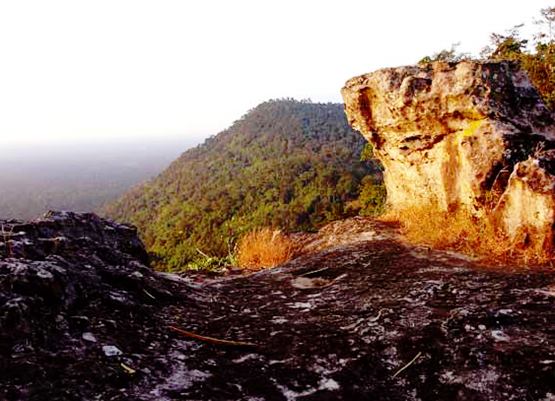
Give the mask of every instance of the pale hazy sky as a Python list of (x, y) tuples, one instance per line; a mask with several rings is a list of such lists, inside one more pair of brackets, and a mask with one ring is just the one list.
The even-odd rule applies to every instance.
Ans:
[(131, 0), (51, 1), (0, 0), (0, 144), (26, 142), (38, 144), (45, 141), (106, 139), (110, 137), (157, 136), (208, 136), (224, 129), (248, 110), (264, 100), (283, 97), (310, 98), (315, 101), (340, 101), (339, 90), (347, 78), (383, 67), (415, 63), (422, 57), (461, 41), (460, 50), (477, 53), (487, 43), (490, 32), (501, 32), (521, 22), (531, 23), (541, 9), (555, 4), (555, 0), (499, 0), (417, 1), (299, 0), (255, 1), (239, 0), (151, 1)]

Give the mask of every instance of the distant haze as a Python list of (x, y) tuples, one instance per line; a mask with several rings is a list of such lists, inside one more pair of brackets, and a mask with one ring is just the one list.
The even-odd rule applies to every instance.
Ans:
[(533, 29), (531, 22), (541, 8), (552, 5), (550, 0), (531, 0), (520, 2), (470, 0), (455, 2), (442, 1), (296, 0), (264, 1), (107, 0), (85, 1), (35, 1), (19, 0), (0, 2), (0, 149), (16, 143), (37, 146), (52, 142), (101, 142), (109, 138), (149, 138), (175, 136), (199, 138), (221, 131), (248, 110), (264, 100), (283, 97), (310, 98), (316, 101), (340, 101), (339, 90), (346, 79), (381, 67), (415, 63), (422, 57), (461, 41), (461, 50), (476, 53), (487, 43), (490, 32), (500, 32), (524, 21)]
[(73, 0), (30, 1), (0, 1), (0, 217), (32, 218), (49, 209), (95, 210), (103, 203), (118, 196), (134, 185), (158, 174), (181, 153), (207, 136), (218, 133), (264, 100), (288, 97), (324, 102), (340, 101), (339, 90), (347, 78), (382, 67), (416, 63), (421, 58), (461, 41), (460, 50), (476, 53), (487, 44), (490, 32), (502, 32), (516, 24), (526, 21), (528, 30), (534, 30), (531, 20), (553, 0), (531, 0), (519, 2), (469, 0), (458, 2), (435, 1), (303, 0), (258, 1), (114, 0), (77, 1)]
[(32, 219), (49, 210), (95, 211), (103, 204), (118, 197), (132, 186), (157, 175), (186, 149), (196, 144), (192, 139), (182, 138), (160, 138), (156, 140), (140, 138), (124, 140), (75, 144), (71, 143), (63, 144), (59, 143), (43, 144), (39, 146), (10, 145), (3, 148), (0, 160), (0, 218)]
[(24, 143), (16, 142), (2, 145), (2, 156), (0, 160), (0, 166), (7, 169), (9, 165), (16, 169), (18, 165), (41, 164), (53, 165), (58, 164), (93, 162), (100, 164), (108, 162), (115, 162), (123, 164), (128, 163), (134, 164), (140, 162), (152, 165), (166, 165), (190, 147), (200, 143), (203, 140), (199, 137), (188, 137), (184, 135), (166, 137), (102, 138), (97, 140), (85, 138), (78, 142), (70, 141), (35, 142)]

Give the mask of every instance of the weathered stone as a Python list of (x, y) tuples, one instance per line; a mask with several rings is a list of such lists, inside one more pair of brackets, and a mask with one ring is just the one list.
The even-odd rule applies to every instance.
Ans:
[[(33, 223), (2, 222), (5, 242), (23, 253), (0, 253), (0, 401), (140, 400), (145, 401), (198, 400), (224, 401), (233, 400), (319, 401), (332, 400), (549, 400), (555, 392), (555, 330), (555, 271), (512, 272), (509, 266), (498, 271), (482, 268), (460, 255), (404, 244), (391, 226), (361, 217), (331, 224), (304, 242), (312, 252), (277, 268), (245, 276), (206, 278), (157, 273), (148, 267), (143, 248), (131, 227), (103, 220), (91, 214), (55, 213)], [(218, 339), (254, 343), (248, 347), (224, 346), (181, 335), (170, 328), (175, 327)], [(64, 237), (63, 246), (52, 246), (51, 240)]]
[(478, 215), (494, 207), (506, 232), (513, 236), (521, 229), (540, 227), (545, 230), (554, 222), (553, 154), (546, 151), (554, 147), (555, 127), (552, 113), (544, 104), (525, 73), (515, 64), (507, 62), (483, 62), (466, 61), (458, 63), (434, 63), (426, 65), (385, 69), (350, 79), (342, 90), (347, 116), (352, 126), (359, 131), (373, 144), (375, 153), (385, 167), (384, 178), (387, 190), (389, 207), (399, 209), (431, 205), (442, 211), (448, 211), (461, 206)]
[(530, 158), (525, 161), (517, 163), (509, 179), (508, 185), (496, 208), (503, 227), (507, 230), (510, 237), (514, 238), (521, 234), (529, 236), (529, 240), (547, 250), (553, 250), (553, 227), (555, 220), (555, 199), (554, 194), (555, 176), (549, 172), (554, 170), (541, 162), (547, 158), (551, 162), (555, 159), (553, 151), (541, 153), (537, 158)]

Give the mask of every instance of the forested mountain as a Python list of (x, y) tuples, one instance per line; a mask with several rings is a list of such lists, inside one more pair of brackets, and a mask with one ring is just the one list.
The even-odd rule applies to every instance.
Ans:
[[(239, 236), (255, 227), (269, 226), (290, 231), (313, 230), (332, 220), (358, 213), (360, 208), (369, 215), (378, 207), (384, 194), (379, 181), (380, 171), (375, 162), (361, 159), (361, 153), (367, 142), (349, 127), (341, 104), (318, 104), (287, 99), (268, 101), (250, 111), (228, 129), (206, 140), (204, 144), (185, 152), (165, 171), (153, 180), (132, 190), (116, 202), (106, 206), (103, 211), (107, 216), (137, 225), (148, 248), (160, 268), (180, 269), (203, 254), (222, 257), (229, 254)], [(364, 193), (365, 199), (358, 200), (360, 191)]]

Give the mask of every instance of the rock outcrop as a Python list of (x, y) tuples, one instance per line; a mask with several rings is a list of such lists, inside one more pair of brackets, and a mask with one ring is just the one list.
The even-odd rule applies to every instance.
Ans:
[[(0, 401), (136, 400), (153, 401), (186, 400), (274, 400), (278, 401), (355, 400), (553, 400), (555, 392), (555, 330), (555, 272), (510, 272), (510, 268), (494, 271), (478, 267), (461, 256), (401, 243), (393, 227), (361, 218), (332, 224), (320, 232), (309, 245), (314, 251), (281, 267), (248, 276), (205, 278), (158, 273), (149, 268), (144, 250), (131, 227), (102, 220), (91, 214), (53, 213), (33, 223), (1, 221), (0, 254)], [(234, 340), (229, 344), (183, 335), (176, 328), (220, 340)]]
[(438, 62), (426, 65), (385, 69), (350, 79), (342, 90), (347, 116), (352, 126), (363, 134), (373, 144), (375, 154), (381, 161), (385, 169), (384, 177), (390, 207), (397, 210), (430, 205), (443, 212), (463, 207), (475, 215), (486, 213), (494, 215), (503, 231), (512, 238), (522, 231), (534, 232), (547, 242), (551, 241), (552, 226), (555, 221), (555, 161), (553, 152), (555, 135), (555, 126), (552, 112), (544, 104), (525, 73), (515, 64), (507, 62), (484, 62), (465, 61), (451, 64)]

